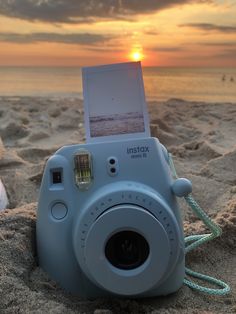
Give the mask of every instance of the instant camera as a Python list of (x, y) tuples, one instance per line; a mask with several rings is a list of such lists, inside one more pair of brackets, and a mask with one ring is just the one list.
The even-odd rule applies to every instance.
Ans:
[(176, 196), (183, 196), (191, 192), (191, 183), (186, 179), (172, 179), (167, 149), (156, 139), (150, 136), (148, 116), (146, 106), (140, 61), (128, 63), (83, 68), (83, 82), (86, 137), (86, 143), (62, 147), (48, 160), (44, 172), (40, 193), (37, 216), (37, 247), (40, 266), (67, 291), (82, 297), (90, 298), (116, 296), (129, 297), (147, 297), (170, 294), (176, 291), (182, 286), (185, 274), (185, 247), (181, 216)]

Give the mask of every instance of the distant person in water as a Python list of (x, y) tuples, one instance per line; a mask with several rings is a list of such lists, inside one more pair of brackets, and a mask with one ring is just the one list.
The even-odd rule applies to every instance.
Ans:
[[(222, 81), (225, 81), (226, 80), (226, 76), (225, 73), (222, 77)], [(230, 78), (230, 82), (234, 82), (234, 77), (232, 75)]]

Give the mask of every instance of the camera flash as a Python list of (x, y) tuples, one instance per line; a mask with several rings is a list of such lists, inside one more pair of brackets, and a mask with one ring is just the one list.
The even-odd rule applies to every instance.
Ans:
[(74, 157), (75, 169), (75, 180), (77, 185), (79, 189), (84, 190), (88, 189), (88, 188), (92, 181), (93, 176), (92, 175), (92, 159), (91, 155), (88, 151), (82, 150), (84, 151), (79, 152), (78, 151)]

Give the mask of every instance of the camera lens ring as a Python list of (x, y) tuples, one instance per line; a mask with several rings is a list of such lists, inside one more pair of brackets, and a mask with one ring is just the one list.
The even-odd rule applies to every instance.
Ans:
[[(150, 213), (144, 209), (138, 206), (130, 204), (121, 204), (107, 210), (96, 220), (90, 228), (86, 238), (84, 250), (84, 260), (87, 264), (81, 264), (82, 268), (90, 279), (97, 285), (110, 292), (122, 295), (136, 295), (152, 289), (155, 284), (164, 278), (165, 273), (168, 268), (170, 257), (170, 244), (164, 228), (160, 222)], [(132, 230), (144, 235), (150, 247), (150, 253), (144, 263), (138, 267), (128, 270), (115, 267), (109, 262), (105, 255), (105, 245), (112, 234), (123, 230), (127, 230), (127, 226)], [(109, 278), (106, 277), (109, 271)]]
[[(109, 190), (106, 185), (95, 194), (92, 201), (83, 208), (83, 213), (75, 223), (73, 230), (73, 248), (77, 262), (82, 271), (96, 286), (104, 289), (108, 292), (129, 296), (147, 292), (151, 288), (163, 284), (170, 273), (175, 270), (177, 263), (184, 268), (184, 248), (183, 235), (180, 222), (177, 216), (161, 196), (148, 186), (132, 181), (119, 181), (109, 185)], [(143, 265), (135, 269), (126, 271), (118, 269), (109, 263), (104, 254), (104, 246), (111, 234), (119, 230), (123, 230), (127, 226), (133, 230), (142, 231), (150, 246), (150, 255)], [(96, 274), (93, 273), (92, 267), (96, 270), (98, 264), (102, 263), (107, 273), (103, 275), (103, 279), (107, 278), (107, 274), (117, 275), (115, 280), (119, 278), (118, 289), (122, 284), (124, 277), (131, 276), (131, 280), (128, 279), (120, 290), (113, 289), (116, 281), (113, 281), (112, 287), (105, 287), (106, 285), (99, 282), (99, 278), (95, 278)], [(154, 217), (157, 224), (151, 234), (151, 229), (148, 225), (145, 231), (142, 227), (144, 224), (144, 217), (137, 223), (135, 211), (128, 219), (128, 213), (131, 214), (131, 205), (145, 211), (145, 217), (149, 216), (147, 213)], [(108, 213), (112, 210), (117, 208), (119, 203), (121, 210), (116, 219), (115, 214), (111, 220), (101, 224), (102, 232), (94, 227), (103, 215)], [(161, 253), (161, 261), (165, 263), (163, 259), (164, 255), (168, 256), (165, 273), (163, 274), (159, 267), (160, 260), (157, 255), (160, 249), (159, 243), (163, 246), (165, 241), (166, 245)], [(153, 272), (151, 278), (153, 285), (152, 287), (148, 286), (146, 271), (153, 266)], [(140, 282), (134, 283), (137, 278), (132, 279), (135, 276), (140, 276)], [(184, 276), (184, 272), (178, 282), (181, 286)], [(92, 264), (88, 265), (88, 258), (93, 258)], [(90, 238), (92, 231), (94, 231), (94, 239)], [(121, 222), (116, 221), (123, 217)], [(90, 245), (90, 256), (88, 245)], [(142, 272), (145, 276), (141, 278)], [(145, 225), (150, 224), (146, 221)], [(158, 268), (158, 273), (155, 272)]]

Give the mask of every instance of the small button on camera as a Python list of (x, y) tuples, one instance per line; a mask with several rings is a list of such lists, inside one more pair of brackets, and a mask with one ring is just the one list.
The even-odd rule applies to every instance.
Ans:
[(61, 202), (58, 202), (54, 204), (51, 209), (51, 213), (54, 219), (55, 218), (56, 220), (60, 220), (64, 218), (67, 214), (68, 210), (65, 204)]

